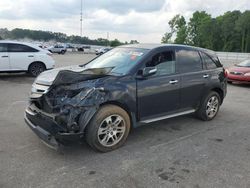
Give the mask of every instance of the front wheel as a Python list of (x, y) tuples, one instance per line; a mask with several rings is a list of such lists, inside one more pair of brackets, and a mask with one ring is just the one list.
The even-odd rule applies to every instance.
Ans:
[(221, 99), (218, 93), (213, 91), (212, 91), (204, 98), (199, 108), (196, 113), (197, 117), (202, 120), (207, 121), (212, 120), (217, 114), (219, 110), (221, 102)]
[(130, 118), (127, 112), (121, 108), (117, 106), (113, 105), (107, 105), (100, 108), (89, 124), (86, 129), (86, 140), (89, 145), (96, 150), (102, 152), (106, 152), (114, 150), (118, 148), (124, 144), (128, 136), (130, 129), (131, 124), (130, 122)]

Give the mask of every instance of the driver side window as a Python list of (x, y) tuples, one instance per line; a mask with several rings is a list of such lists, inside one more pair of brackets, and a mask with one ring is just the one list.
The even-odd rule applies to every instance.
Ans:
[(154, 76), (170, 75), (175, 73), (176, 72), (176, 68), (175, 53), (172, 51), (164, 51), (166, 52), (161, 52), (154, 55), (150, 61), (146, 63), (146, 67), (156, 67), (157, 69), (157, 71), (155, 75)]

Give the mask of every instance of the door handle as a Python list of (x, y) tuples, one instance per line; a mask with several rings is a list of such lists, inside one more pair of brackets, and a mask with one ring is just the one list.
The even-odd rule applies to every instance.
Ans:
[(178, 80), (170, 80), (169, 82), (170, 84), (174, 84), (178, 83)]
[(3, 58), (7, 58), (9, 56), (0, 56)]
[(35, 57), (33, 55), (29, 55), (28, 57)]
[(203, 78), (208, 78), (209, 76), (210, 75), (207, 74), (203, 75)]

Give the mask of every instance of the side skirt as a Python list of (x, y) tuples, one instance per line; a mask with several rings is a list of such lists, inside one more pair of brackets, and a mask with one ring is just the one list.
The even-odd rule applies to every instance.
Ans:
[(169, 119), (170, 118), (179, 116), (188, 114), (193, 113), (196, 111), (193, 109), (191, 110), (189, 110), (185, 111), (172, 114), (168, 115), (155, 118), (144, 120), (139, 122), (142, 123), (149, 123), (165, 119)]

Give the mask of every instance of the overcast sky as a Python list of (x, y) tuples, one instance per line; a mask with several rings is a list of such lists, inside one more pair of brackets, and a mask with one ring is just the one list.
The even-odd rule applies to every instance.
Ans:
[[(109, 31), (110, 39), (117, 38), (122, 41), (135, 39), (141, 42), (160, 42), (162, 35), (169, 30), (168, 22), (175, 14), (182, 14), (188, 19), (195, 10), (204, 10), (215, 16), (231, 10), (240, 10), (242, 11), (250, 9), (250, 0), (211, 0), (207, 1), (203, 0), (83, 0), (83, 35), (92, 39), (100, 37), (106, 38)], [(24, 28), (60, 32), (70, 35), (72, 34), (76, 35), (80, 35), (80, 0), (0, 0), (0, 28), (6, 28), (10, 29), (17, 28)]]

